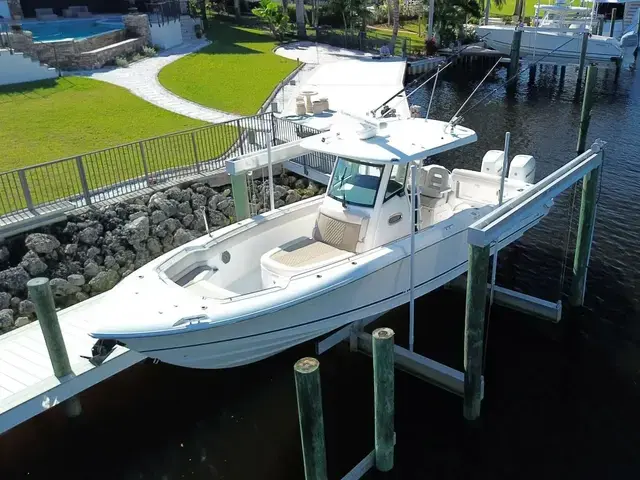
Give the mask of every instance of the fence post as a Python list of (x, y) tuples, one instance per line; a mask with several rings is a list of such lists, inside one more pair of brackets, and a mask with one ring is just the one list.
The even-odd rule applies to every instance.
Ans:
[(240, 146), (240, 152), (242, 156), (244, 153), (244, 141), (242, 135), (242, 131), (240, 125), (240, 120), (235, 121), (237, 125), (236, 129), (237, 127), (238, 138), (240, 143), (239, 148)]
[(92, 204), (91, 197), (89, 190), (84, 167), (81, 154), (76, 157), (76, 162), (80, 179), (81, 184), (86, 204), (88, 206)]
[(144, 173), (147, 184), (148, 187), (149, 185), (149, 173), (147, 161), (146, 156), (146, 151), (144, 147), (144, 143), (140, 140), (138, 143), (140, 151), (142, 163), (143, 165)]
[(197, 143), (195, 137), (195, 132), (191, 132), (191, 136), (194, 153), (194, 157), (196, 168), (196, 172), (199, 173), (201, 172), (200, 165), (198, 161), (198, 156)]
[(33, 211), (34, 207), (28, 183), (24, 169), (20, 169), (18, 173), (19, 178), (28, 210)]
[[(40, 277), (29, 280), (27, 284), (29, 296), (35, 305), (36, 315), (40, 325), (54, 373), (57, 378), (62, 378), (73, 373), (55, 309), (53, 297), (48, 279)], [(72, 397), (65, 403), (68, 416), (78, 416), (81, 412), (81, 406), (78, 398)]]

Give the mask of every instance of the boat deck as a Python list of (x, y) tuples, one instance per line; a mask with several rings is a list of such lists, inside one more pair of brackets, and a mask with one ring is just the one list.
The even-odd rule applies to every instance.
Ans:
[(82, 315), (84, 308), (100, 297), (94, 297), (83, 303), (58, 312), (59, 320), (71, 366), (74, 374), (60, 379), (54, 375), (40, 325), (37, 321), (0, 336), (0, 434), (66, 400), (109, 377), (143, 360), (144, 356), (118, 345), (104, 363), (97, 367), (81, 356), (91, 356), (91, 349), (95, 342), (88, 334), (90, 324)]

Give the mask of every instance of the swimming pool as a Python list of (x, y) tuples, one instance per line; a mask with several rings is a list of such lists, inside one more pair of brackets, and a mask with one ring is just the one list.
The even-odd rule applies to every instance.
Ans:
[(23, 29), (32, 32), (34, 41), (52, 41), (68, 39), (81, 39), (115, 30), (123, 29), (124, 27), (121, 17), (115, 17), (111, 18), (89, 19), (81, 19), (39, 22), (28, 22), (23, 23)]

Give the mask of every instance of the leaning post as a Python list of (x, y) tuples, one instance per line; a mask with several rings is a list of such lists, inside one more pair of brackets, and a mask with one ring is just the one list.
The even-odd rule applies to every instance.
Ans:
[(327, 468), (321, 392), (319, 362), (316, 358), (306, 357), (297, 361), (294, 366), (294, 370), (296, 389), (299, 421), (303, 455), (305, 480), (327, 480)]
[(394, 330), (387, 328), (375, 329), (372, 335), (373, 368), (374, 378), (375, 437), (375, 463), (378, 470), (384, 472), (390, 471), (394, 464), (394, 375), (395, 371), (394, 360)]
[[(36, 315), (40, 325), (54, 373), (57, 378), (60, 379), (73, 374), (70, 364), (68, 355), (60, 327), (59, 322), (49, 281), (47, 278), (40, 277), (29, 280), (27, 284), (29, 296), (35, 305)], [(78, 398), (72, 397), (65, 402), (66, 410), (68, 416), (78, 416), (81, 412), (81, 406)]]
[[(600, 169), (599, 166), (584, 176), (583, 181), (580, 211), (573, 268), (573, 275), (570, 292), (569, 303), (573, 306), (583, 306), (587, 274), (596, 216), (596, 203)], [(587, 78), (584, 95), (577, 148), (578, 155), (584, 153), (593, 100), (593, 91), (597, 70), (596, 66), (589, 66), (587, 70)]]
[(240, 173), (242, 174), (230, 175), (231, 183), (237, 221), (243, 220), (250, 217), (249, 201), (249, 197), (247, 185), (247, 178), (245, 173)]
[(485, 313), (487, 289), (487, 280), (490, 251), (490, 246), (482, 246), (469, 245), (468, 271), (466, 301), (464, 337), (464, 389), (463, 412), (465, 419), (474, 420), (479, 417), (482, 397), (482, 374)]

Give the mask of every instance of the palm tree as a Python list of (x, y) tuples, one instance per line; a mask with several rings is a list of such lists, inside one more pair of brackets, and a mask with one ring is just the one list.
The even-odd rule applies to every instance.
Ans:
[(388, 22), (387, 20), (387, 25), (390, 26), (392, 25), (392, 21), (393, 1), (395, 0), (387, 0), (387, 16)]
[(240, 4), (240, 0), (234, 0), (234, 9), (236, 20), (240, 21), (241, 11)]
[(391, 54), (394, 54), (395, 44), (396, 44), (397, 36), (399, 28), (399, 17), (400, 11), (399, 4), (399, 0), (393, 0), (393, 10), (392, 14), (393, 18), (393, 27), (392, 34), (390, 42), (389, 47)]

